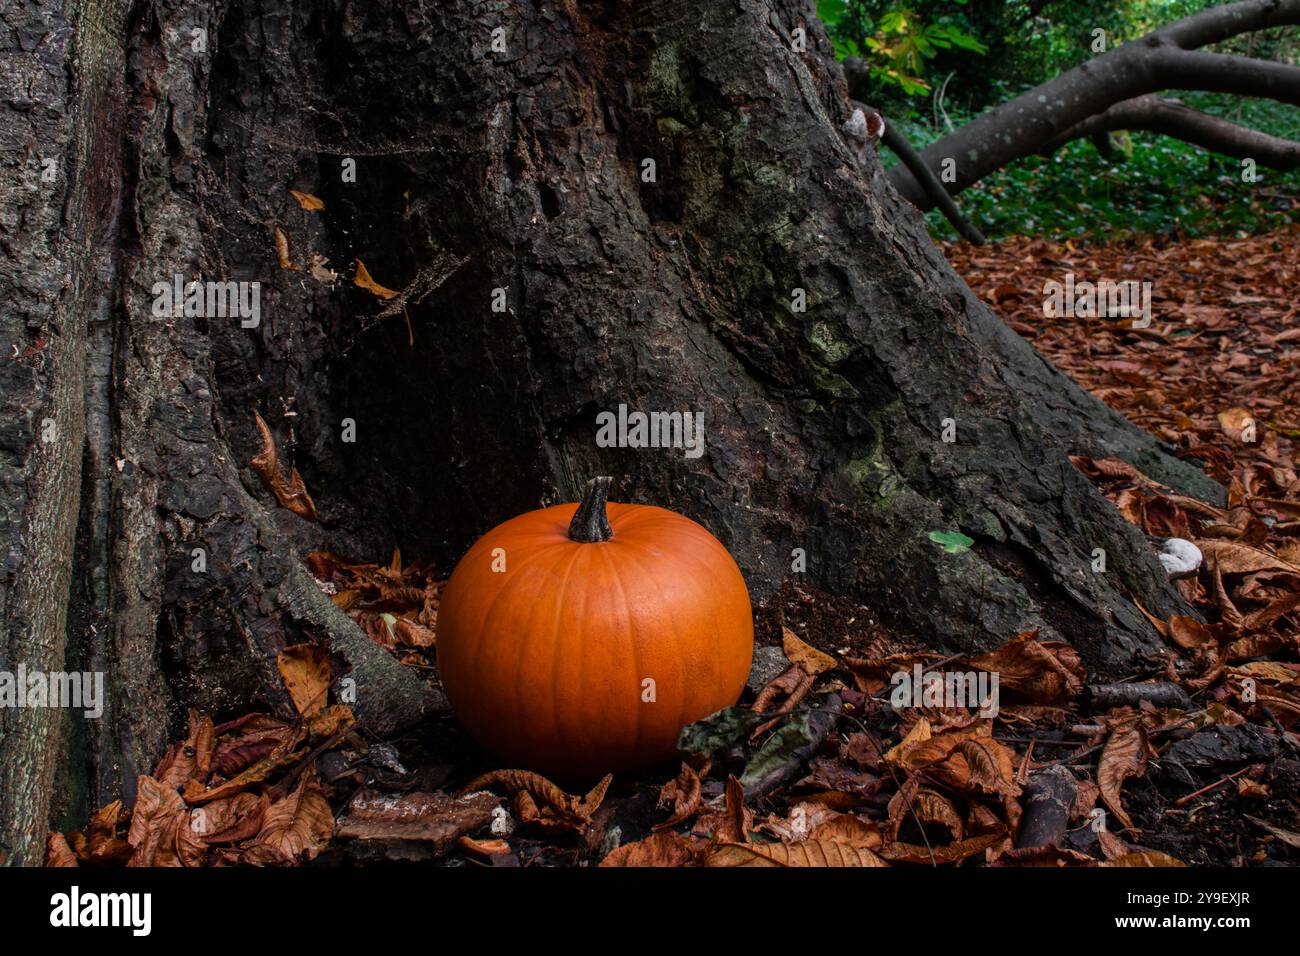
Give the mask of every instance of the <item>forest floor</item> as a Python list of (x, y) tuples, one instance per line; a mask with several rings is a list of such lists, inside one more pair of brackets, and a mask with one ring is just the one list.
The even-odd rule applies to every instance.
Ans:
[[(1179, 496), (1119, 461), (1079, 459), (1075, 463), (1151, 539), (1182, 538), (1198, 545), (1205, 563), (1177, 586), (1204, 618), (1152, 619), (1169, 649), (1121, 684), (1097, 687), (1070, 646), (1022, 633), (991, 654), (966, 660), (905, 643), (874, 622), (869, 609), (793, 585), (759, 610), (755, 668), (741, 704), (689, 729), (681, 768), (608, 778), (583, 795), (524, 771), (500, 769), (444, 714), (395, 741), (371, 740), (338, 699), (328, 654), (307, 644), (285, 649), (278, 664), (299, 716), (247, 715), (221, 724), (192, 713), (188, 733), (141, 782), (135, 807), (109, 804), (78, 831), (50, 834), (49, 861), (55, 865), (360, 863), (396, 859), (456, 865), (1131, 865), (1300, 864), (1300, 488), (1294, 451), (1300, 435), (1300, 333), (1294, 291), (1300, 281), (1300, 227), (1243, 240), (1143, 241), (1078, 246), (1019, 238), (984, 248), (946, 247), (954, 266), (1007, 322), (1084, 386), (1198, 463), (1230, 490), (1225, 509)], [(442, 576), (422, 564), (372, 564), (318, 552), (308, 562), (318, 581), (372, 638), (436, 683), (436, 625)], [(1044, 281), (1076, 278), (1151, 281), (1153, 322), (1139, 330), (1128, 319), (1044, 317)], [(999, 673), (1001, 701), (995, 718), (961, 706), (890, 707), (892, 674)]]

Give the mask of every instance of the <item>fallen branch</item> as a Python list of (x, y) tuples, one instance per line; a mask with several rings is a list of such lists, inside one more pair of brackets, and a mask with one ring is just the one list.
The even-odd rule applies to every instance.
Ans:
[(1126, 706), (1135, 707), (1146, 701), (1157, 707), (1184, 710), (1191, 709), (1192, 700), (1181, 687), (1171, 682), (1147, 682), (1141, 683), (1089, 685), (1087, 689), (1091, 711), (1107, 711), (1113, 708)]
[(1025, 812), (1016, 842), (1017, 849), (1059, 846), (1067, 828), (1069, 816), (1078, 793), (1077, 779), (1066, 766), (1053, 765), (1033, 773), (1025, 790), (1024, 801)]
[(921, 156), (899, 130), (896, 124), (888, 123), (884, 131), (882, 142), (897, 154), (901, 161), (920, 183), (930, 201), (937, 206), (950, 224), (968, 241), (975, 245), (984, 245), (986, 240), (982, 233), (964, 217), (957, 205), (940, 180), (926, 165)]

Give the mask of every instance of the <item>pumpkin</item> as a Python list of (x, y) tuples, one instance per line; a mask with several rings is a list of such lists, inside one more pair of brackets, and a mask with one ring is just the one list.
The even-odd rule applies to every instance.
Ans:
[(499, 525), (480, 539), (459, 562), (442, 595), (438, 616), (437, 651), (439, 671), (454, 712), (472, 736), (509, 765), (573, 779), (653, 765), (674, 758), (680, 728), (736, 702), (747, 680), (753, 652), (753, 623), (748, 591), (737, 565), (720, 542), (696, 522), (663, 508), (607, 502), (609, 478), (590, 481), (584, 500), (529, 512)]

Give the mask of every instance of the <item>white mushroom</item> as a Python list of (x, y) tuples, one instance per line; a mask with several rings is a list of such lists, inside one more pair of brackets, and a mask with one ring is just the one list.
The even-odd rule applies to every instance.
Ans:
[(1203, 555), (1199, 548), (1189, 540), (1178, 538), (1168, 538), (1163, 541), (1162, 549), (1158, 556), (1161, 563), (1172, 580), (1194, 576), (1203, 562)]

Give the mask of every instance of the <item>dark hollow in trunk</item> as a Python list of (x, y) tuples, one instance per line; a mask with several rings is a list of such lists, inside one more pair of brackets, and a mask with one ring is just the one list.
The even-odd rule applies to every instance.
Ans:
[[(1121, 456), (1168, 485), (1213, 499), (1221, 490), (1056, 371), (973, 296), (928, 238), (918, 214), (891, 189), (874, 155), (860, 161), (841, 137), (848, 95), (824, 34), (801, 1), (577, 2), (560, 7), (404, 0), (177, 0), (164, 4), (102, 3), (81, 23), (59, 5), (16, 0), (6, 10), (16, 49), (4, 69), (40, 75), (39, 102), (5, 105), (7, 143), (62, 160), (59, 182), (14, 196), (26, 218), (7, 226), (0, 443), (0, 602), (3, 666), (102, 669), (110, 690), (104, 719), (87, 723), (50, 710), (0, 713), (0, 851), (19, 864), (39, 861), (50, 816), (131, 793), (191, 706), (225, 715), (257, 706), (286, 711), (274, 657), (286, 643), (324, 642), (357, 685), (357, 716), (381, 736), (443, 705), (438, 696), (373, 644), (316, 588), (301, 560), (313, 548), (378, 559), (394, 547), (450, 566), (479, 533), (538, 504), (578, 499), (587, 475), (615, 474), (614, 498), (671, 507), (700, 521), (728, 545), (759, 603), (792, 576), (863, 602), (899, 631), (951, 649), (989, 648), (1030, 627), (1074, 644), (1102, 677), (1161, 643), (1130, 597), (1156, 613), (1187, 612), (1138, 533), (1070, 466), (1069, 453)], [(618, 409), (702, 414), (706, 450), (598, 447), (596, 414)], [(154, 313), (155, 285), (190, 279), (261, 282), (261, 321)], [(272, 427), (284, 468), (298, 467), (320, 514), (314, 525), (279, 507), (246, 465), (259, 450), (254, 411)], [(401, 297), (386, 303), (351, 283), (356, 261)], [(928, 534), (957, 529), (975, 539), (973, 550), (948, 555)], [(790, 33), (807, 16), (809, 51), (792, 53)], [(324, 212), (302, 210), (288, 189), (320, 196)], [(1108, 572), (1091, 571), (1092, 549), (1106, 549)], [(41, 442), (44, 417), (57, 421), (55, 444)], [(193, 50), (193, 29), (206, 30), (206, 51)], [(277, 231), (290, 263), (277, 265)]]

